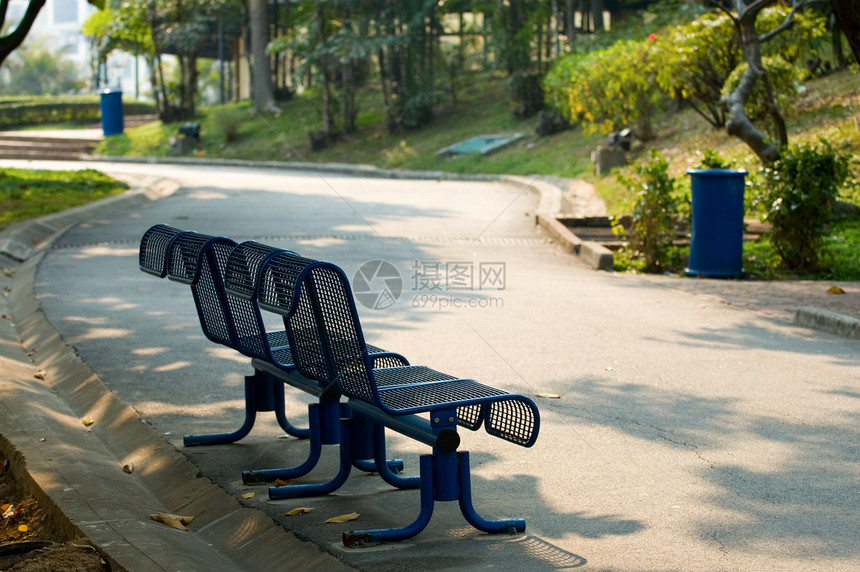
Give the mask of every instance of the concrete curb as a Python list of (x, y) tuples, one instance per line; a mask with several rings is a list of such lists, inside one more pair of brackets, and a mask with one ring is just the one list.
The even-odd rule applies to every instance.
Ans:
[(819, 330), (844, 337), (860, 340), (860, 318), (849, 316), (821, 308), (806, 306), (797, 309), (795, 317), (795, 323), (804, 326)]
[[(2, 234), (3, 253), (0, 257), (4, 269), (0, 282), (8, 294), (0, 298), (0, 367), (5, 374), (0, 380), (0, 447), (14, 449), (13, 459), (25, 465), (30, 491), (45, 508), (55, 507), (52, 516), (56, 530), (90, 538), (115, 570), (241, 570), (264, 569), (344, 570), (348, 567), (312, 543), (301, 541), (259, 511), (241, 506), (237, 499), (207, 479), (199, 476), (197, 467), (142, 420), (133, 408), (116, 398), (49, 323), (33, 293), (37, 270), (47, 248), (67, 229), (75, 224), (175, 192), (179, 185), (162, 179), (146, 178), (125, 194), (8, 228)], [(149, 519), (150, 514), (161, 512), (196, 516), (188, 531), (179, 531)], [(131, 462), (135, 468), (130, 474), (122, 469)], [(82, 420), (93, 421), (88, 428)]]
[(536, 224), (546, 231), (566, 251), (577, 255), (594, 269), (608, 271), (613, 271), (614, 256), (611, 250), (598, 243), (591, 241), (584, 241), (574, 234), (562, 223), (556, 219), (553, 213), (537, 213), (536, 218)]

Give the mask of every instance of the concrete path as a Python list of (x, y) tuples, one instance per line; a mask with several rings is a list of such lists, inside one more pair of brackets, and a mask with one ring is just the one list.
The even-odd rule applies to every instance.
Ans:
[[(156, 482), (172, 492), (175, 511), (194, 510), (201, 496), (184, 494), (195, 475), (163, 466), (183, 461), (176, 448), (228, 495), (218, 502), (239, 503), (319, 546), (333, 561), (368, 570), (563, 569), (577, 567), (607, 570), (857, 569), (860, 507), (858, 492), (858, 342), (801, 328), (759, 304), (722, 303), (735, 283), (706, 281), (711, 290), (704, 297), (692, 283), (594, 272), (550, 244), (532, 226), (539, 197), (521, 187), (492, 183), (380, 180), (264, 170), (141, 166), (101, 166), (106, 170), (178, 181), (183, 188), (167, 198), (97, 214), (63, 233), (36, 263), (29, 263), (36, 299), (53, 327), (111, 392), (93, 395), (87, 410), (68, 414), (66, 433), (92, 435), (109, 444), (128, 430), (102, 402), (113, 398), (134, 408), (155, 440), (129, 442), (108, 472), (116, 480), (122, 463), (133, 462), (146, 491)], [(387, 260), (399, 269), (404, 282), (397, 305), (383, 310), (362, 309), (362, 321), (371, 342), (435, 368), (536, 397), (542, 413), (541, 436), (533, 449), (522, 449), (480, 433), (464, 432), (462, 448), (472, 453), (474, 501), (485, 517), (525, 517), (527, 534), (511, 537), (481, 535), (464, 523), (455, 507), (439, 506), (428, 529), (413, 541), (374, 549), (346, 550), (338, 542), (343, 529), (405, 525), (417, 512), (417, 492), (391, 490), (376, 477), (356, 473), (336, 495), (297, 501), (268, 501), (265, 488), (241, 485), (241, 469), (289, 466), (302, 460), (307, 444), (282, 438), (272, 419), (262, 419), (252, 435), (236, 446), (182, 449), (182, 434), (230, 430), (240, 423), (242, 377), (251, 371), (245, 359), (203, 340), (187, 288), (137, 271), (137, 243), (147, 227), (158, 222), (286, 247), (340, 264), (350, 277), (367, 260)], [(174, 535), (155, 565), (168, 570), (170, 551), (193, 538), (199, 543), (235, 547), (218, 555), (241, 569), (262, 569), (259, 564), (243, 565), (242, 543), (235, 543), (214, 514), (198, 514), (200, 529)], [(415, 474), (422, 447), (392, 435), (392, 454), (405, 459), (408, 474)], [(323, 479), (333, 471), (334, 452), (328, 452), (321, 467), (306, 480)], [(344, 525), (323, 524), (328, 517), (350, 512), (362, 513), (357, 521)], [(131, 504), (121, 522), (140, 524), (147, 511)], [(289, 412), (302, 420), (304, 397), (289, 393)], [(503, 270), (504, 281), (481, 282), (482, 270)], [(57, 392), (77, 396), (78, 386), (69, 378)], [(315, 509), (297, 518), (283, 515), (297, 505)], [(74, 422), (74, 416), (94, 418), (89, 432)], [(49, 341), (39, 336), (26, 338), (24, 348)]]

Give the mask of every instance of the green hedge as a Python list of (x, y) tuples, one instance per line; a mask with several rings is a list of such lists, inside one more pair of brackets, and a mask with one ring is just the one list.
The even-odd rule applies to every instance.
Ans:
[[(71, 122), (80, 124), (97, 123), (100, 119), (99, 96), (80, 96), (61, 98), (28, 98), (6, 97), (0, 98), (0, 129), (4, 129), (34, 125)], [(153, 104), (123, 100), (123, 115), (135, 115), (156, 113)]]

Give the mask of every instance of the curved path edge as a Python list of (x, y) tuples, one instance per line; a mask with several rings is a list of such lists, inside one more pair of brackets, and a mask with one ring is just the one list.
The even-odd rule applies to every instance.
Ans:
[[(312, 543), (302, 541), (257, 510), (247, 508), (208, 479), (199, 476), (197, 467), (165, 440), (128, 405), (117, 398), (52, 327), (34, 295), (35, 275), (46, 248), (68, 228), (106, 213), (171, 194), (179, 186), (163, 179), (144, 178), (122, 195), (8, 228), (0, 236), (2, 273), (0, 285), (5, 295), (0, 298), (0, 368), (7, 373), (0, 378), (0, 449), (13, 460), (17, 476), (24, 476), (24, 484), (50, 513), (53, 528), (92, 540), (115, 571), (199, 570), (216, 571), (262, 569), (344, 570), (348, 567)], [(148, 515), (162, 512), (196, 517), (185, 532), (151, 520)], [(135, 466), (130, 474), (122, 468)]]

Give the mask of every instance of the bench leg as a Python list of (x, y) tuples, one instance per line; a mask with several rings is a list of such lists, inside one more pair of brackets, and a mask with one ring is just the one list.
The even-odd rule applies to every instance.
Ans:
[[(286, 416), (284, 408), (284, 387), (283, 383), (269, 375), (255, 370), (254, 378), (258, 379), (258, 384), (263, 386), (261, 391), (259, 386), (257, 390), (257, 400), (256, 407), (257, 411), (274, 411), (279, 426), (288, 434), (297, 438), (304, 439), (310, 437), (310, 428), (299, 428), (290, 423)], [(267, 401), (264, 396), (271, 396), (271, 402)], [(260, 380), (265, 377), (265, 381)]]
[(510, 533), (525, 532), (526, 524), (524, 519), (497, 520), (487, 520), (476, 513), (472, 503), (469, 458), (468, 452), (458, 452), (459, 505), (462, 513), (469, 524), (479, 530), (489, 533)]
[(419, 514), (416, 520), (405, 527), (397, 528), (344, 532), (342, 538), (343, 544), (348, 547), (355, 548), (373, 546), (385, 542), (394, 542), (408, 539), (417, 535), (426, 527), (430, 520), (434, 509), (434, 480), (433, 457), (429, 455), (422, 455), (420, 459), (420, 488), (421, 506)]
[(352, 419), (350, 426), (350, 435), (352, 450), (352, 465), (362, 471), (371, 473), (376, 471), (387, 483), (399, 488), (413, 488), (418, 485), (416, 476), (414, 485), (410, 485), (411, 478), (399, 477), (395, 474), (402, 471), (404, 467), (403, 461), (399, 459), (387, 460), (385, 456), (385, 445), (383, 428), (375, 422), (358, 415), (353, 415), (350, 409), (344, 404), (344, 414)]
[[(420, 477), (401, 477), (397, 473), (403, 470), (403, 464), (402, 460), (386, 460), (386, 451), (384, 427), (377, 423), (372, 423), (373, 438), (374, 444), (374, 457), (376, 470), (386, 483), (397, 488), (416, 488), (420, 486)], [(393, 466), (395, 463), (399, 463), (399, 467), (395, 470)]]
[(183, 438), (183, 444), (187, 446), (229, 444), (237, 441), (248, 435), (255, 423), (257, 411), (256, 402), (256, 388), (257, 380), (256, 376), (246, 376), (244, 383), (245, 405), (245, 420), (242, 426), (234, 432), (230, 433), (199, 435), (188, 435)]
[(326, 495), (338, 489), (346, 482), (352, 467), (350, 441), (347, 437), (350, 430), (349, 426), (351, 419), (341, 419), (340, 428), (342, 437), (340, 445), (340, 469), (333, 479), (325, 483), (303, 484), (273, 487), (269, 487), (269, 498), (273, 500), (279, 499)]
[(303, 476), (310, 472), (317, 464), (321, 456), (322, 446), (320, 423), (321, 409), (319, 404), (311, 404), (308, 408), (309, 430), (310, 437), (309, 442), (310, 447), (308, 456), (305, 461), (296, 467), (274, 469), (242, 471), (242, 483), (252, 485), (279, 480), (287, 480)]
[(447, 501), (458, 500), (461, 511), (468, 523), (480, 531), (490, 533), (510, 533), (525, 532), (526, 525), (524, 519), (492, 520), (486, 519), (477, 514), (472, 503), (469, 456), (467, 452), (443, 452), (435, 450), (433, 455), (422, 455), (420, 462), (420, 478), (421, 506), (419, 516), (413, 523), (401, 528), (382, 529), (347, 532), (343, 534), (343, 542), (346, 547), (356, 548), (372, 546), (385, 542), (394, 542), (409, 539), (420, 533), (428, 525), (436, 501)]
[(243, 425), (236, 431), (229, 433), (184, 436), (183, 443), (187, 446), (230, 444), (240, 440), (249, 434), (255, 423), (257, 412), (274, 411), (280, 425), (287, 433), (300, 438), (307, 438), (310, 430), (295, 428), (286, 418), (284, 407), (284, 396), (283, 383), (261, 372), (256, 372), (251, 376), (246, 376), (244, 383), (245, 405), (245, 419)]

